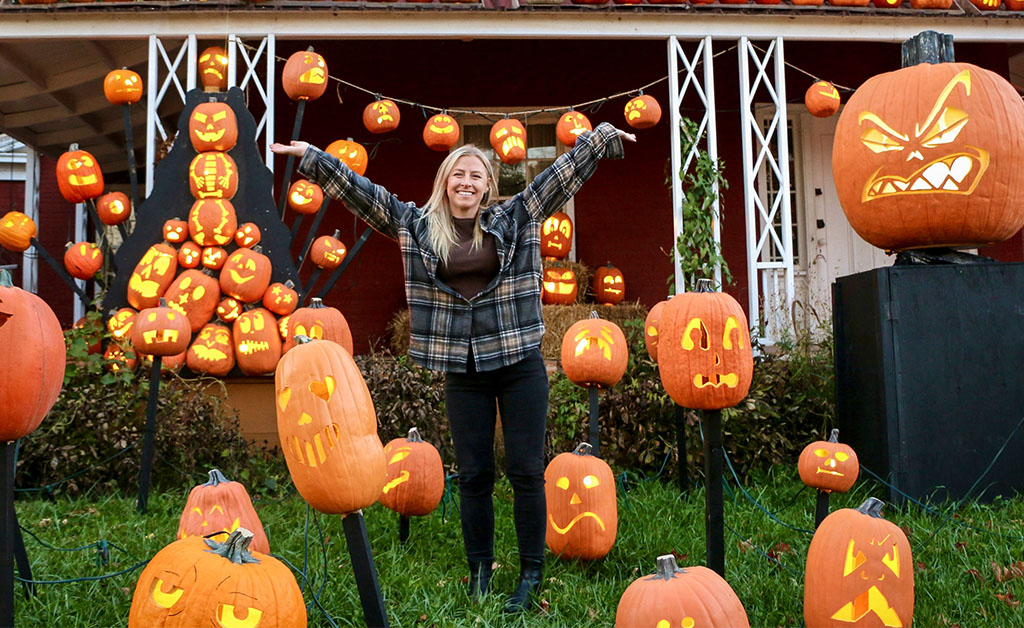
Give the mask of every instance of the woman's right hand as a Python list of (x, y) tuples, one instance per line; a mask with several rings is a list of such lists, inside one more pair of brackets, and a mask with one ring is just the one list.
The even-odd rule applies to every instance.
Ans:
[(309, 147), (310, 146), (308, 142), (300, 141), (291, 141), (289, 145), (285, 145), (280, 143), (272, 143), (270, 148), (273, 153), (297, 157), (301, 159)]

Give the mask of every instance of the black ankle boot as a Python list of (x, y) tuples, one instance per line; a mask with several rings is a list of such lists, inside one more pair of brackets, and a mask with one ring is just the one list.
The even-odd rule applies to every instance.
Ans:
[(469, 561), (470, 574), (469, 579), (469, 596), (475, 601), (487, 594), (489, 582), (492, 572), (492, 567), (493, 561)]
[(532, 603), (531, 597), (539, 593), (542, 581), (542, 573), (543, 561), (523, 560), (521, 564), (521, 572), (518, 586), (509, 597), (504, 610), (507, 613), (518, 613), (527, 609)]

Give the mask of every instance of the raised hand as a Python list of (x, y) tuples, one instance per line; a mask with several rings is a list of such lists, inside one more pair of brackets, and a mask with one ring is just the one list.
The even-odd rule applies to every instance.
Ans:
[(285, 145), (280, 143), (272, 143), (270, 147), (271, 151), (278, 154), (293, 156), (301, 159), (304, 155), (309, 146), (309, 142), (299, 141), (291, 141), (289, 145)]

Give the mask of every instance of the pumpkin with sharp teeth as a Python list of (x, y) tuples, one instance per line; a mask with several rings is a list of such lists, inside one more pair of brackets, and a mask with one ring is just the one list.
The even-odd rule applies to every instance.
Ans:
[(659, 323), (662, 311), (668, 300), (657, 303), (653, 306), (646, 317), (644, 325), (644, 333), (645, 347), (651, 359), (656, 362), (658, 354), (657, 349), (659, 338)]
[(179, 267), (190, 269), (198, 267), (200, 263), (202, 254), (202, 249), (194, 241), (189, 241), (182, 244), (178, 251), (177, 259)]
[(347, 250), (344, 244), (338, 238), (341, 231), (335, 230), (333, 236), (321, 236), (317, 238), (311, 246), (310, 255), (311, 261), (318, 267), (325, 270), (332, 270), (338, 267), (342, 262), (346, 256)]
[(595, 301), (600, 304), (613, 305), (620, 303), (625, 298), (625, 293), (624, 278), (621, 271), (609, 263), (606, 266), (598, 268), (593, 275), (592, 285)]
[(394, 439), (384, 446), (384, 452), (387, 463), (387, 478), (379, 499), (382, 505), (403, 516), (424, 516), (430, 514), (440, 502), (444, 491), (445, 479), (443, 464), (439, 453), (433, 445), (423, 440), (417, 429), (414, 427), (409, 430), (407, 437)]
[(261, 238), (261, 230), (255, 223), (249, 222), (241, 225), (237, 230), (234, 237), (236, 243), (239, 247), (248, 248), (252, 248), (260, 242)]
[(527, 151), (526, 141), (527, 141), (526, 129), (519, 120), (512, 118), (506, 118), (495, 123), (490, 130), (489, 139), (492, 148), (503, 163), (514, 165), (525, 159)]
[(368, 155), (366, 149), (360, 144), (351, 140), (337, 140), (326, 147), (323, 151), (338, 159), (344, 163), (355, 173), (361, 175), (365, 174), (368, 162)]
[(214, 91), (224, 91), (227, 87), (227, 68), (229, 61), (228, 53), (220, 46), (212, 46), (203, 50), (198, 59), (198, 66), (201, 85)]
[(170, 307), (185, 315), (189, 323), (191, 332), (197, 331), (207, 323), (214, 314), (220, 299), (220, 285), (209, 270), (187, 269), (179, 275), (163, 296)]
[(130, 331), (131, 343), (137, 353), (153, 356), (173, 356), (186, 351), (191, 337), (191, 331), (187, 318), (183, 315), (167, 306), (166, 301), (161, 298), (158, 306), (141, 310), (136, 317)]
[(119, 192), (111, 192), (100, 196), (97, 200), (97, 213), (100, 221), (109, 226), (115, 226), (125, 221), (130, 217), (131, 211), (131, 202), (126, 194)]
[(573, 270), (565, 267), (553, 266), (544, 269), (542, 288), (542, 304), (558, 304), (567, 305), (575, 303), (578, 292), (577, 278)]
[(212, 102), (198, 103), (189, 116), (189, 137), (193, 146), (197, 152), (218, 151), (229, 151), (236, 145), (238, 134), (237, 118), (230, 105), (224, 102)]
[(189, 237), (189, 230), (187, 222), (178, 218), (165, 221), (163, 228), (163, 236), (165, 241), (176, 244), (184, 242)]
[(448, 151), (457, 143), (460, 135), (460, 128), (458, 122), (451, 116), (446, 113), (433, 115), (426, 123), (423, 130), (423, 142), (431, 149), (437, 151)]
[(547, 218), (542, 225), (541, 232), (541, 256), (557, 259), (563, 259), (568, 258), (572, 244), (573, 225), (572, 220), (565, 212), (558, 211)]
[(296, 310), (290, 317), (290, 335), (286, 338), (283, 350), (285, 354), (296, 345), (295, 336), (307, 336), (312, 339), (321, 339), (333, 341), (343, 347), (349, 354), (353, 353), (354, 346), (351, 331), (343, 314), (336, 308), (325, 306), (320, 298), (311, 298), (310, 305)]
[(848, 445), (838, 442), (839, 429), (833, 429), (828, 441), (817, 441), (807, 445), (799, 456), (798, 469), (800, 477), (804, 484), (822, 491), (848, 492), (859, 477), (859, 462), (856, 452)]
[(86, 151), (77, 149), (65, 152), (59, 157), (56, 168), (58, 187), (63, 197), (70, 203), (80, 203), (102, 195), (104, 190), (104, 181), (102, 172), (98, 162), (92, 154)]
[(574, 451), (560, 454), (551, 461), (545, 471), (545, 491), (547, 510), (546, 545), (557, 557), (565, 559), (597, 560), (606, 556), (614, 544), (617, 533), (617, 511), (615, 478), (609, 465), (597, 457), (590, 455), (591, 444), (581, 442)]
[(272, 313), (260, 307), (243, 312), (234, 322), (232, 333), (234, 344), (236, 364), (247, 375), (258, 375), (273, 372), (282, 354), (282, 345), (277, 326), (277, 320)]
[(228, 200), (234, 197), (237, 191), (239, 183), (239, 172), (236, 163), (228, 153), (217, 151), (209, 151), (198, 154), (192, 161), (189, 168), (189, 183), (192, 196), (198, 199), (217, 199)]
[(138, 312), (129, 306), (118, 310), (116, 312), (112, 311), (107, 323), (108, 330), (115, 340), (119, 340), (128, 339), (130, 331)]
[(218, 270), (222, 268), (228, 257), (225, 249), (221, 247), (204, 247), (201, 262), (203, 267), (213, 270)]
[(189, 213), (188, 232), (194, 241), (201, 246), (223, 246), (231, 242), (237, 230), (237, 220), (234, 208), (230, 201), (219, 199), (196, 200)]
[(579, 136), (583, 133), (594, 130), (592, 124), (584, 114), (574, 110), (571, 110), (563, 114), (556, 125), (556, 136), (566, 147), (574, 147)]
[(22, 212), (10, 211), (0, 219), (0, 246), (12, 252), (20, 253), (25, 251), (31, 244), (31, 240), (37, 235), (37, 227), (32, 218)]
[(105, 98), (112, 104), (133, 104), (140, 101), (143, 91), (143, 83), (139, 74), (126, 68), (110, 71), (105, 77), (103, 85)]
[(282, 87), (288, 97), (293, 100), (314, 100), (322, 96), (327, 87), (328, 71), (327, 65), (323, 57), (311, 49), (304, 51), (298, 51), (289, 56), (283, 69), (282, 76)]
[(363, 117), (364, 126), (372, 133), (377, 134), (388, 132), (396, 129), (400, 121), (400, 112), (397, 105), (391, 100), (387, 99), (380, 99), (369, 104), (364, 108)]
[(274, 283), (269, 286), (263, 296), (262, 302), (264, 307), (279, 316), (286, 316), (292, 313), (298, 305), (298, 295), (294, 288), (295, 284), (290, 279), (283, 283)]
[(103, 265), (103, 256), (98, 246), (91, 242), (78, 242), (70, 246), (64, 254), (64, 267), (72, 277), (84, 280), (91, 279)]
[(661, 108), (657, 100), (650, 96), (641, 94), (629, 100), (625, 106), (624, 110), (624, 114), (627, 124), (632, 127), (638, 129), (646, 129), (654, 126), (660, 121), (661, 115)]
[(186, 364), (193, 372), (219, 376), (227, 375), (235, 365), (234, 353), (231, 330), (224, 326), (216, 323), (209, 323), (201, 328), (195, 339), (186, 354)]
[(261, 300), (270, 283), (272, 269), (270, 260), (258, 248), (254, 249), (239, 248), (229, 256), (220, 273), (220, 286), (223, 293), (245, 303), (253, 303)]
[(288, 207), (297, 213), (307, 215), (311, 215), (317, 213), (323, 204), (324, 198), (324, 194), (322, 188), (317, 184), (308, 180), (300, 180), (295, 182), (290, 186), (288, 194)]
[(561, 346), (561, 364), (566, 375), (573, 383), (585, 387), (610, 387), (616, 384), (624, 374), (628, 360), (628, 350), (623, 332), (615, 323), (599, 318), (595, 311), (590, 317), (574, 323), (564, 334)]
[(141, 258), (130, 276), (127, 294), (127, 299), (130, 305), (138, 310), (155, 306), (172, 282), (177, 270), (177, 250), (165, 243), (159, 243), (151, 246)]
[[(253, 537), (250, 546), (253, 550), (265, 553), (270, 553), (269, 543), (260, 519), (254, 508), (250, 497), (244, 485), (235, 481), (230, 481), (217, 469), (211, 469), (208, 474), (209, 478), (207, 482), (193, 487), (188, 496), (180, 518), (177, 538), (182, 539), (192, 536), (211, 538), (216, 541), (225, 542), (229, 534), (242, 527), (252, 531)], [(213, 534), (218, 531), (224, 531), (219, 534)]]

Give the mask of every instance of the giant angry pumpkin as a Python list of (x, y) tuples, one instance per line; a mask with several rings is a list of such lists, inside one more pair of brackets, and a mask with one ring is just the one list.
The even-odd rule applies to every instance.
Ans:
[(578, 293), (578, 285), (576, 276), (573, 270), (566, 267), (552, 266), (544, 269), (542, 287), (542, 303), (568, 305), (574, 304)]
[(289, 318), (290, 333), (284, 344), (283, 351), (287, 354), (296, 344), (295, 336), (307, 336), (312, 339), (321, 339), (333, 341), (343, 347), (351, 355), (354, 348), (352, 335), (346, 319), (340, 311), (333, 307), (325, 306), (320, 298), (312, 298), (309, 306), (297, 309)]
[(423, 130), (423, 142), (431, 149), (437, 151), (448, 151), (457, 143), (460, 135), (460, 128), (458, 122), (450, 115), (446, 113), (433, 115), (426, 123)]
[(328, 145), (323, 151), (338, 159), (344, 163), (354, 172), (360, 175), (364, 175), (368, 164), (368, 155), (366, 149), (360, 144), (350, 139), (348, 140), (338, 140)]
[(220, 285), (209, 270), (187, 269), (178, 276), (165, 293), (164, 297), (170, 307), (185, 315), (188, 321), (191, 332), (197, 331), (205, 325), (214, 314), (220, 299)]
[(568, 257), (572, 244), (573, 225), (572, 220), (567, 214), (558, 210), (543, 222), (541, 230), (541, 256), (563, 260)]
[(167, 306), (165, 300), (161, 298), (158, 306), (141, 310), (136, 317), (130, 332), (131, 343), (137, 353), (152, 356), (176, 356), (181, 353), (184, 362), (184, 353), (188, 347), (191, 336), (188, 320), (182, 314)]
[(231, 242), (237, 230), (237, 219), (233, 205), (230, 201), (222, 199), (196, 200), (189, 213), (188, 226), (188, 232), (194, 241), (201, 246), (223, 246)]
[(186, 355), (186, 363), (189, 369), (197, 373), (203, 373), (218, 376), (223, 376), (229, 373), (235, 365), (234, 352), (231, 334), (231, 330), (224, 326), (216, 323), (211, 323), (202, 327), (189, 348)]
[(245, 375), (259, 375), (273, 372), (282, 354), (282, 345), (278, 330), (277, 319), (266, 309), (260, 307), (243, 312), (233, 323), (232, 337), (234, 341), (235, 357), (238, 366)]
[(97, 213), (100, 221), (107, 225), (112, 226), (122, 223), (130, 217), (131, 211), (131, 202), (126, 194), (119, 192), (111, 192), (100, 196), (97, 200)]
[(197, 152), (218, 151), (227, 151), (233, 149), (238, 139), (238, 130), (237, 119), (234, 112), (229, 104), (214, 100), (210, 102), (200, 103), (196, 105), (189, 117), (189, 137), (193, 146)]
[(192, 536), (207, 537), (219, 542), (225, 542), (230, 534), (242, 526), (253, 533), (251, 548), (257, 552), (270, 553), (269, 543), (259, 517), (254, 508), (250, 497), (244, 485), (238, 482), (230, 481), (217, 469), (211, 469), (208, 481), (191, 489), (180, 518), (177, 538), (182, 539)]
[(143, 83), (139, 74), (126, 68), (111, 71), (105, 76), (103, 87), (105, 97), (112, 104), (133, 104), (140, 101), (143, 91)]
[(853, 94), (838, 121), (832, 155), (833, 173), (838, 195), (851, 226), (865, 241), (889, 251), (929, 247), (974, 247), (1005, 240), (1024, 227), (1024, 103), (1011, 84), (993, 72), (965, 63), (925, 63), (871, 77)]
[(189, 183), (192, 196), (198, 199), (219, 199), (228, 200), (232, 198), (237, 191), (239, 180), (238, 168), (232, 157), (228, 153), (217, 151), (209, 151), (198, 154), (192, 161), (189, 168)]
[(838, 442), (839, 429), (833, 429), (828, 440), (813, 442), (806, 446), (799, 456), (798, 471), (803, 484), (822, 491), (848, 492), (859, 477), (859, 462), (855, 451), (848, 445)]
[(494, 151), (502, 162), (511, 165), (517, 164), (525, 158), (527, 153), (526, 144), (527, 137), (525, 128), (519, 120), (512, 118), (506, 118), (494, 123), (490, 131), (489, 140)]
[(439, 453), (433, 445), (423, 440), (417, 429), (414, 427), (409, 430), (407, 437), (394, 439), (385, 445), (384, 452), (387, 463), (387, 478), (379, 499), (381, 504), (403, 516), (424, 516), (430, 514), (440, 502), (444, 491), (445, 480), (443, 464)]
[(569, 559), (596, 560), (606, 556), (614, 544), (617, 533), (617, 509), (615, 480), (611, 468), (602, 460), (590, 454), (590, 443), (580, 443), (574, 451), (560, 454), (551, 461), (545, 471), (545, 493), (547, 510), (546, 544), (558, 558)]
[(579, 136), (585, 132), (594, 130), (592, 124), (584, 114), (574, 110), (570, 110), (561, 116), (556, 126), (556, 136), (566, 147), (574, 147)]
[(31, 240), (37, 235), (37, 227), (32, 218), (22, 212), (10, 211), (0, 219), (0, 246), (10, 251), (18, 253), (23, 252), (31, 245)]
[(294, 100), (314, 100), (320, 97), (325, 91), (327, 86), (328, 72), (327, 65), (323, 57), (311, 49), (304, 51), (298, 51), (289, 56), (282, 73), (282, 87), (288, 97)]
[(301, 342), (281, 358), (276, 370), (275, 385), (278, 431), (289, 472), (297, 490), (312, 507), (327, 514), (343, 514), (357, 511), (376, 502), (386, 482), (387, 462), (377, 432), (377, 419), (370, 393), (351, 355), (334, 342), (301, 338)]
[(599, 318), (595, 312), (588, 318), (574, 323), (564, 334), (561, 346), (561, 359), (562, 367), (567, 377), (576, 384), (585, 387), (610, 387), (616, 384), (624, 374), (628, 360), (628, 349), (623, 332), (615, 323)]
[(212, 46), (203, 50), (198, 59), (198, 66), (201, 85), (209, 91), (224, 91), (227, 87), (227, 68), (229, 61), (228, 53), (220, 46)]
[(103, 262), (103, 256), (98, 246), (91, 242), (82, 241), (71, 245), (66, 251), (64, 257), (64, 267), (72, 277), (84, 280), (91, 279), (102, 266)]
[(127, 299), (130, 305), (138, 310), (156, 305), (159, 299), (165, 292), (173, 280), (177, 269), (177, 252), (169, 244), (159, 243), (150, 247), (137, 264), (130, 277), (127, 293)]
[(400, 121), (400, 112), (397, 106), (392, 100), (386, 99), (381, 99), (368, 104), (364, 109), (362, 118), (364, 125), (371, 133), (378, 134), (388, 132), (396, 129)]
[(270, 283), (272, 269), (270, 260), (258, 250), (253, 249), (239, 248), (229, 256), (220, 273), (220, 286), (223, 293), (245, 303), (252, 303), (261, 300), (263, 295)]
[(86, 151), (74, 149), (64, 153), (59, 157), (56, 168), (56, 173), (59, 190), (68, 203), (79, 203), (103, 195), (104, 185), (103, 175), (98, 162), (92, 154)]
[(625, 298), (625, 289), (624, 278), (621, 270), (607, 262), (606, 266), (597, 269), (594, 273), (592, 280), (592, 291), (596, 302), (600, 304), (613, 305), (620, 303)]

